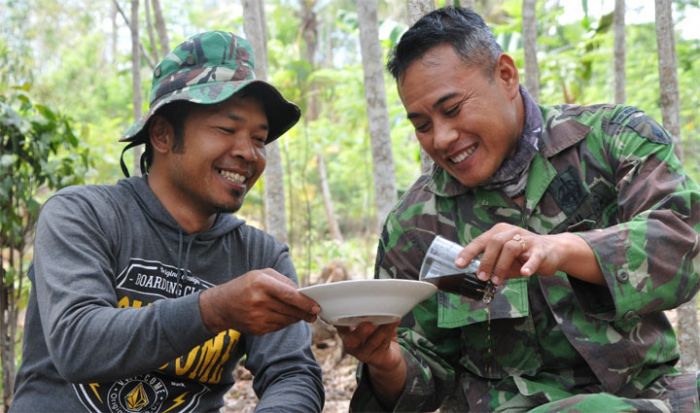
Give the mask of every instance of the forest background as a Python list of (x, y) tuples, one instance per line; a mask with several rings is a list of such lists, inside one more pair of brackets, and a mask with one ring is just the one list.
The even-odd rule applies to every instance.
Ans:
[[(388, 53), (418, 11), (459, 1), (402, 1), (298, 0), (233, 1), (215, 0), (166, 1), (142, 0), (0, 0), (0, 128), (3, 141), (0, 157), (0, 219), (2, 308), (3, 391), (15, 367), (7, 364), (22, 359), (16, 344), (21, 341), (21, 314), (29, 289), (25, 271), (30, 261), (33, 224), (39, 205), (57, 188), (74, 183), (113, 183), (122, 177), (118, 162), (123, 145), (116, 141), (137, 116), (147, 111), (152, 66), (171, 48), (195, 33), (215, 29), (235, 32), (265, 46), (262, 75), (302, 108), (302, 121), (277, 142), (274, 181), (268, 173), (250, 192), (238, 216), (288, 242), (302, 285), (320, 281), (330, 270), (341, 268), (349, 278), (371, 278), (379, 225), (387, 210), (421, 173), (421, 152), (397, 94), (394, 82), (383, 68)], [(476, 0), (473, 6), (491, 25), (501, 46), (514, 57), (528, 88), (536, 90), (542, 104), (628, 102), (662, 122), (667, 97), (660, 76), (654, 1), (627, 0), (622, 69), (616, 62), (614, 8), (622, 0)], [(677, 81), (677, 133), (686, 170), (696, 181), (700, 180), (700, 124), (697, 112), (700, 105), (700, 33), (695, 31), (700, 14), (700, 0), (655, 1), (672, 5), (674, 30), (670, 30)], [(535, 67), (527, 58), (525, 22), (534, 20)], [(19, 156), (10, 143), (12, 135), (32, 137), (34, 146)], [(133, 150), (125, 155), (130, 171), (135, 171)], [(19, 167), (23, 156), (34, 160)]]

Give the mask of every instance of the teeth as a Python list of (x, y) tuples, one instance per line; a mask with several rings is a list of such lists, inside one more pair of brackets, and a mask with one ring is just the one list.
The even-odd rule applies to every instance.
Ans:
[(476, 149), (476, 145), (472, 145), (464, 151), (453, 157), (450, 157), (450, 159), (454, 164), (461, 162), (472, 154)]
[(237, 184), (242, 184), (246, 181), (246, 177), (240, 174), (228, 171), (222, 170), (220, 170), (219, 173), (228, 180), (233, 182)]

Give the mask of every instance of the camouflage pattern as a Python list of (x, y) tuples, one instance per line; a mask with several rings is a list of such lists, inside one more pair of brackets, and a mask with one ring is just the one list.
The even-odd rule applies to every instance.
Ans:
[(173, 101), (184, 100), (201, 104), (215, 104), (223, 101), (245, 88), (261, 98), (268, 118), (269, 128), (268, 143), (279, 137), (296, 123), (300, 117), (300, 110), (296, 105), (284, 99), (278, 90), (268, 83), (255, 79), (254, 51), (248, 41), (231, 33), (219, 31), (212, 31), (194, 35), (172, 50), (156, 67), (153, 72), (149, 112), (127, 130), (120, 141), (143, 141), (146, 137), (145, 125), (150, 118), (159, 108)]
[[(586, 240), (594, 252), (608, 285), (592, 285), (562, 274), (507, 280), (490, 304), (440, 291), (416, 307), (403, 321), (398, 333), (408, 366), (407, 383), (395, 411), (431, 411), (442, 405), (446, 398), (456, 411), (700, 411), (697, 375), (677, 375), (678, 348), (671, 324), (663, 313), (689, 300), (700, 288), (699, 266), (700, 190), (684, 173), (669, 136), (658, 124), (634, 107), (602, 105), (542, 107), (543, 129), (539, 151), (530, 166), (523, 209), (499, 191), (466, 188), (440, 168), (418, 179), (387, 218), (378, 248), (375, 277), (418, 279), (421, 262), (435, 233), (465, 245), (498, 222), (506, 222), (540, 234), (572, 232)], [(354, 411), (384, 411), (372, 393), (371, 386), (358, 369), (359, 384), (350, 407)]]

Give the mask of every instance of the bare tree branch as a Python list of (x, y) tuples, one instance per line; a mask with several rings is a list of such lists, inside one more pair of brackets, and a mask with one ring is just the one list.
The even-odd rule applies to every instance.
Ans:
[[(132, 28), (129, 18), (125, 14), (121, 7), (118, 3), (117, 0), (113, 0), (114, 5), (116, 6), (117, 10), (122, 17), (125, 23), (131, 32)], [(155, 65), (146, 52), (144, 46), (139, 42), (142, 57), (144, 58), (151, 69), (155, 69)]]

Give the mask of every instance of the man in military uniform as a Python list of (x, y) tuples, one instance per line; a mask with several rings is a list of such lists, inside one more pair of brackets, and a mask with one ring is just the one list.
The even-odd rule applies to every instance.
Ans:
[(692, 298), (700, 287), (698, 265), (700, 217), (700, 191), (684, 172), (668, 133), (637, 108), (611, 105), (539, 107), (520, 84), (513, 58), (504, 54), (481, 17), (471, 11), (452, 7), (430, 12), (409, 29), (397, 45), (387, 67), (397, 81), (399, 93), (420, 144), (436, 163), (431, 174), (420, 177), (388, 215), (378, 247), (375, 277), (418, 279), (421, 263), (433, 238), (438, 234), (465, 246), (455, 261), (460, 268), (480, 255), (479, 279), (492, 281), (498, 288), (491, 304), (440, 291), (419, 305), (399, 324), (376, 326), (365, 323), (352, 330), (340, 328), (346, 350), (362, 362), (358, 371), (358, 386), (351, 403), (352, 411), (432, 411), (447, 403), (460, 411), (524, 411), (547, 412), (576, 411), (698, 411), (698, 373), (679, 373), (675, 367), (679, 354), (673, 330), (663, 311), (673, 309)]

